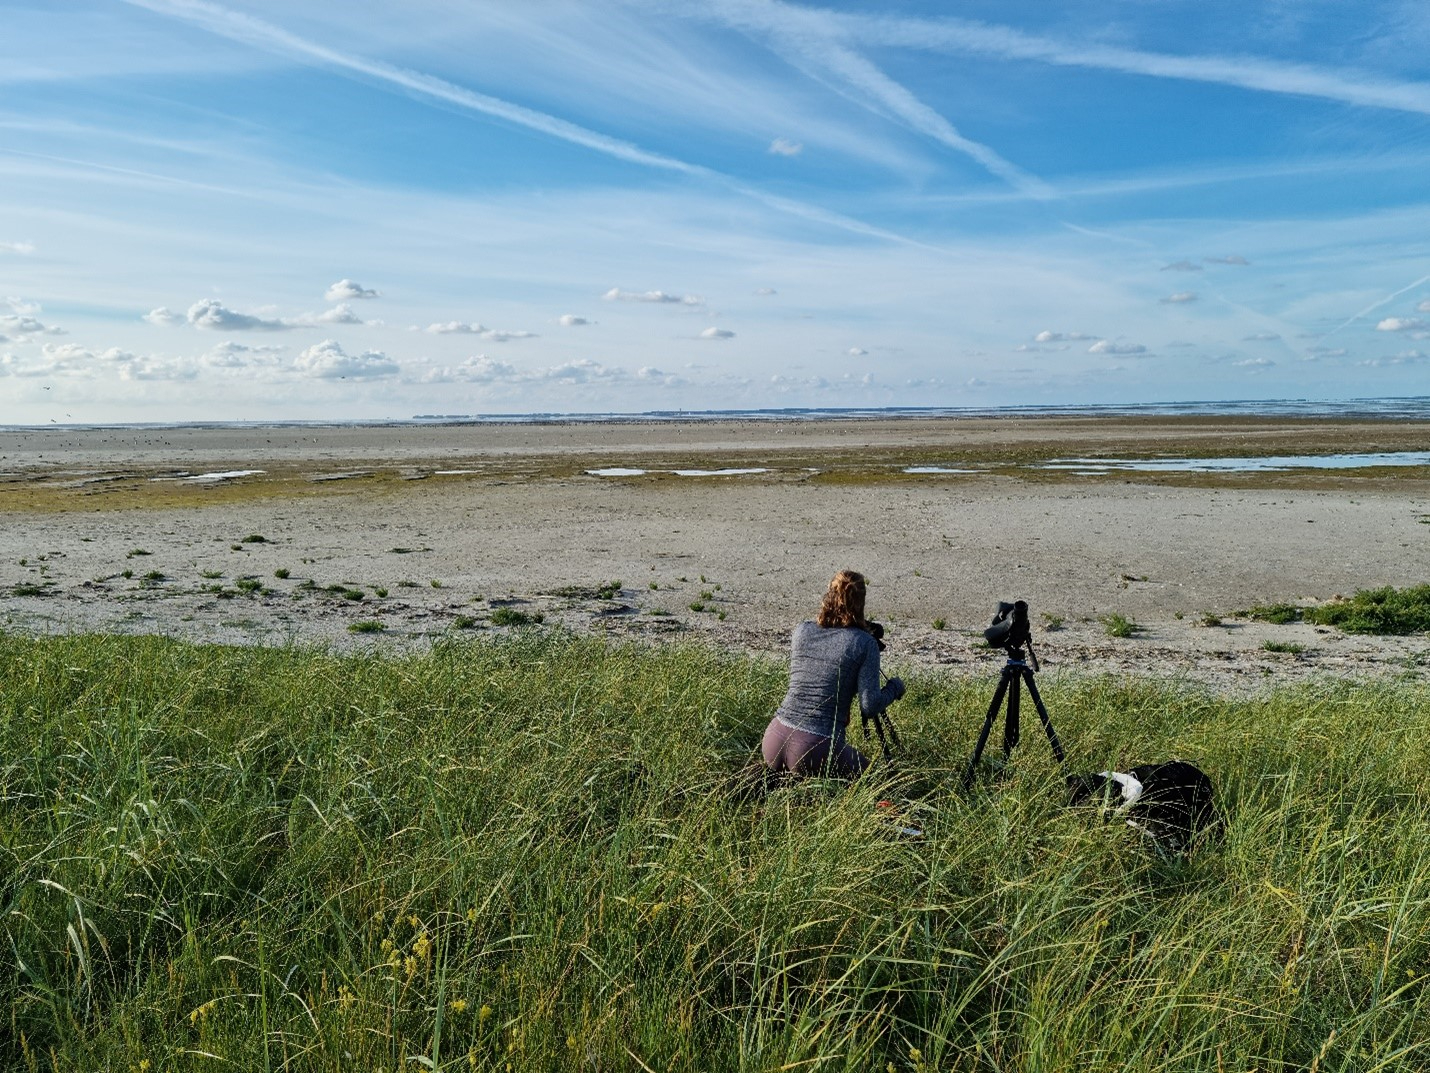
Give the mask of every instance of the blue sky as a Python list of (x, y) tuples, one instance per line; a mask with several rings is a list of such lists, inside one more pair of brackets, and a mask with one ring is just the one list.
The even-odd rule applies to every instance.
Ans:
[(800, 3), (759, 0), (305, 2), (300, 0), (0, 0), (0, 423), (298, 418), (403, 418), (414, 414), (1361, 397), (1430, 394), (1430, 7), (1419, 0), (1235, 3), (1207, 0)]

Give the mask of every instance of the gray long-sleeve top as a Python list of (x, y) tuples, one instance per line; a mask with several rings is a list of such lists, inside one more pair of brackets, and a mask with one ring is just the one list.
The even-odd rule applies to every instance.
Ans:
[(862, 713), (872, 716), (885, 710), (899, 695), (898, 690), (880, 687), (880, 655), (876, 639), (859, 627), (825, 628), (806, 620), (793, 630), (789, 690), (776, 715), (781, 722), (794, 729), (842, 740), (853, 700), (857, 695)]

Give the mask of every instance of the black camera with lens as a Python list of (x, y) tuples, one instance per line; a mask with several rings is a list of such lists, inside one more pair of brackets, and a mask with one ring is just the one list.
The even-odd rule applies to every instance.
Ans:
[(863, 629), (875, 639), (877, 643), (879, 651), (882, 652), (886, 650), (886, 645), (883, 639), (885, 630), (882, 624), (871, 620), (866, 620), (863, 624)]
[(992, 647), (1000, 647), (1011, 650), (1021, 648), (1030, 644), (1031, 640), (1028, 605), (1023, 599), (1011, 603), (1000, 601), (991, 624), (984, 632), (985, 641)]

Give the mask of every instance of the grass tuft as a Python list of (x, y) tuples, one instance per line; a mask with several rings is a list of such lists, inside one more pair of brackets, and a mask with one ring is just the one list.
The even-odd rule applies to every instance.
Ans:
[(544, 616), (539, 613), (529, 613), (508, 607), (497, 607), (491, 611), (490, 620), (493, 625), (516, 627), (537, 624), (543, 621)]
[(1103, 616), (1100, 620), (1103, 624), (1106, 635), (1113, 638), (1129, 638), (1141, 631), (1143, 627), (1119, 613), (1114, 612)]
[(1240, 613), (1244, 617), (1275, 624), (1289, 624), (1301, 620), (1303, 611), (1301, 607), (1288, 603), (1279, 603), (1275, 604), (1256, 606)]
[(1268, 652), (1297, 655), (1304, 653), (1306, 647), (1300, 643), (1277, 641), (1269, 639), (1263, 642), (1263, 649)]

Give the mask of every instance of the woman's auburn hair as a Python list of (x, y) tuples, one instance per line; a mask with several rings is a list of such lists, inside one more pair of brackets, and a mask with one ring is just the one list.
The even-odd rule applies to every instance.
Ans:
[(823, 628), (852, 627), (863, 627), (866, 591), (866, 579), (859, 572), (843, 570), (837, 573), (831, 581), (822, 601), (816, 620), (817, 625)]

